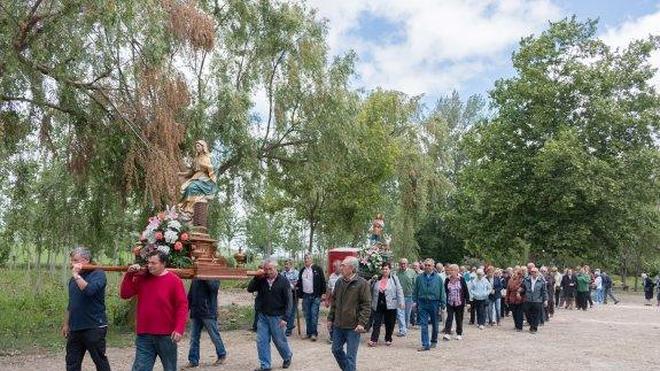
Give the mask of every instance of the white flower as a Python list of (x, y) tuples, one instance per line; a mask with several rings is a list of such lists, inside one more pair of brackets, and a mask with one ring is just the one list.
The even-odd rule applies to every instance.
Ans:
[(182, 225), (179, 221), (175, 220), (173, 220), (168, 223), (168, 228), (173, 229), (180, 232)]
[(170, 250), (170, 247), (166, 245), (159, 245), (157, 248), (157, 250), (166, 254), (169, 254)]
[(173, 230), (167, 230), (164, 234), (165, 241), (169, 244), (171, 244), (175, 243), (178, 239), (178, 232)]

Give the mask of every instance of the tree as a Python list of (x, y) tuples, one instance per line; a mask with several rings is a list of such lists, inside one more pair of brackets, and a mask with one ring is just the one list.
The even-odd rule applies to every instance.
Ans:
[(458, 219), (462, 234), (474, 254), (501, 262), (516, 254), (516, 240), (530, 246), (530, 259), (549, 260), (556, 256), (573, 255), (595, 262), (624, 250), (641, 231), (635, 219), (644, 214), (650, 226), (657, 226), (659, 216), (655, 207), (658, 203), (658, 150), (653, 139), (658, 133), (660, 98), (648, 82), (654, 71), (646, 62), (650, 53), (658, 47), (658, 39), (653, 37), (631, 43), (625, 50), (612, 50), (595, 37), (596, 22), (580, 23), (573, 18), (550, 24), (548, 31), (523, 39), (512, 60), (518, 75), (511, 78), (498, 80), (491, 94), (496, 115), (491, 121), (475, 126), (463, 140), (469, 162), (459, 176)]

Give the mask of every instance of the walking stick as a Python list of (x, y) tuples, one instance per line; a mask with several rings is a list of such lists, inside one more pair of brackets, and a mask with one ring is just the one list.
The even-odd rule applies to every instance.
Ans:
[(301, 326), (299, 312), (297, 298), (297, 290), (294, 290), (294, 294), (293, 295), (294, 299), (294, 303), (296, 312), (297, 330), (299, 336), (301, 336)]

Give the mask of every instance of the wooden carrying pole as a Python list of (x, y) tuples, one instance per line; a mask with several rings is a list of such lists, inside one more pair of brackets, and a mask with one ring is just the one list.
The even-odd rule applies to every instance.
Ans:
[[(189, 279), (196, 278), (206, 280), (220, 279), (231, 280), (247, 279), (249, 277), (257, 275), (257, 271), (250, 271), (238, 268), (230, 268), (221, 266), (217, 266), (212, 269), (205, 269), (205, 274), (197, 274), (197, 270), (194, 268), (165, 268), (169, 271), (184, 279)], [(85, 264), (81, 269), (85, 271), (99, 269), (110, 272), (124, 272), (128, 271), (128, 266), (111, 266), (105, 265)], [(142, 267), (141, 271), (146, 271), (146, 267)]]

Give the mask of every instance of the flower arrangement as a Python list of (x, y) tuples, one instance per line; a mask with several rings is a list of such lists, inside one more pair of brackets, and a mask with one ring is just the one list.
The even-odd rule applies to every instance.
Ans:
[(177, 213), (176, 208), (169, 208), (164, 212), (162, 212), (148, 219), (148, 223), (140, 238), (140, 244), (133, 248), (133, 252), (135, 256), (135, 262), (142, 265), (146, 264), (147, 259), (150, 254), (155, 251), (161, 251), (169, 256), (169, 262), (167, 266), (177, 268), (186, 268), (192, 266), (192, 261), (190, 257), (190, 252), (191, 244), (188, 223), (184, 221), (183, 215)]

